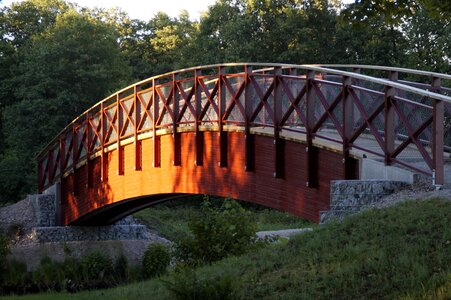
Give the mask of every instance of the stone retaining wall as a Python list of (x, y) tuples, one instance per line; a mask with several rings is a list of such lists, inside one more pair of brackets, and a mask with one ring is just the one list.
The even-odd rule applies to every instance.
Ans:
[(32, 240), (37, 242), (74, 241), (90, 241), (113, 240), (146, 240), (151, 239), (151, 235), (145, 225), (112, 225), (110, 226), (88, 227), (73, 227), (71, 226), (67, 227), (63, 226), (45, 227), (36, 227), (32, 228), (31, 237)]
[(344, 216), (361, 211), (363, 209), (375, 203), (382, 198), (395, 192), (409, 185), (405, 182), (386, 180), (337, 180), (331, 182), (330, 205), (330, 210), (320, 212), (320, 222), (324, 223), (332, 219), (342, 218)]

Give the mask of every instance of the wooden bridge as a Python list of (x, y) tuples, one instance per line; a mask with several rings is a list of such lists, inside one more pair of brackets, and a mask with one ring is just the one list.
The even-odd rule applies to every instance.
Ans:
[(360, 178), (359, 162), (362, 157), (368, 157), (430, 176), (436, 186), (444, 183), (444, 162), (451, 150), (451, 75), (397, 68), (353, 65), (300, 65), (245, 63), (202, 66), (155, 76), (122, 89), (93, 106), (61, 131), (38, 156), (39, 192), (55, 186), (61, 215), (61, 223), (67, 225), (86, 225), (109, 224), (138, 210), (166, 200), (193, 194), (208, 194), (241, 199), (292, 213), (318, 222), (319, 211), (328, 209), (330, 180)]

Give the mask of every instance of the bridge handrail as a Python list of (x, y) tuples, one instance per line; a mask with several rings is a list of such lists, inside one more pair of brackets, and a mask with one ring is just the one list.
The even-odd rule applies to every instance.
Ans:
[[(282, 63), (226, 63), (222, 64), (216, 64), (192, 67), (177, 70), (153, 76), (128, 86), (108, 96), (85, 111), (77, 117), (55, 136), (55, 138), (49, 142), (37, 156), (37, 158), (41, 158), (46, 151), (55, 143), (60, 135), (70, 128), (84, 116), (88, 113), (93, 111), (103, 103), (135, 87), (149, 83), (156, 79), (163, 78), (173, 75), (182, 73), (223, 67), (267, 67), (261, 71), (273, 69), (271, 68), (278, 67), (284, 69), (300, 69), (310, 71), (314, 71), (320, 73), (325, 72), (329, 74), (338, 75), (366, 81), (387, 86), (414, 93), (451, 104), (451, 97), (433, 92), (417, 88), (404, 84), (393, 81), (360, 74), (352, 72), (338, 70), (312, 65), (280, 64)], [(400, 68), (384, 67), (374, 66), (376, 69), (387, 70), (407, 70), (412, 73), (416, 73), (424, 75), (428, 74), (441, 78), (451, 79), (451, 75), (444, 74), (440, 77), (438, 73), (422, 71), (413, 72), (414, 70)], [(340, 66), (345, 67), (365, 67), (369, 68), (373, 66), (356, 65), (326, 65), (332, 67)], [(259, 70), (255, 70), (257, 73)]]
[[(119, 103), (120, 100), (128, 99), (132, 94), (137, 95), (138, 90), (157, 87), (178, 79), (177, 75), (188, 74), (187, 79), (192, 80), (202, 75), (203, 70), (214, 71), (214, 74), (207, 73), (203, 75), (220, 78), (220, 75), (242, 75), (246, 73), (255, 75), (266, 74), (262, 76), (274, 76), (274, 80), (278, 75), (289, 79), (295, 78), (304, 78), (307, 82), (334, 86), (339, 85), (344, 87), (344, 84), (320, 79), (314, 76), (321, 74), (341, 76), (344, 82), (347, 79), (355, 79), (347, 82), (351, 88), (349, 92), (361, 90), (363, 92), (366, 88), (355, 85), (355, 82), (367, 82), (379, 85), (387, 91), (391, 89), (398, 91), (409, 92), (426, 98), (435, 100), (433, 106), (429, 106), (419, 103), (418, 104), (424, 108), (435, 110), (435, 102), (450, 105), (451, 103), (451, 97), (449, 96), (419, 88), (397, 81), (375, 77), (358, 73), (334, 69), (322, 66), (272, 63), (226, 63), (224, 64), (218, 64), (193, 67), (174, 71), (154, 76), (148, 78), (130, 85), (110, 95), (94, 105), (81, 114), (69, 124), (54, 138), (44, 148), (37, 156), (38, 160), (45, 159), (47, 154), (49, 158), (55, 156), (49, 152), (54, 151), (56, 145), (60, 142), (61, 138), (71, 130), (74, 130), (76, 124), (82, 124), (85, 120), (89, 120), (103, 108), (109, 106), (112, 101)], [(409, 72), (424, 75), (441, 75), (440, 78), (451, 79), (451, 75), (420, 71), (398, 68), (374, 66), (375, 69), (398, 72), (407, 70)], [(363, 67), (370, 68), (373, 66), (351, 65), (327, 65), (331, 67), (335, 66), (346, 67)], [(287, 74), (282, 72), (282, 70), (302, 70), (304, 73), (294, 75), (291, 71)], [(415, 104), (414, 100), (404, 99), (395, 95), (394, 98), (410, 104)], [(231, 72), (225, 72), (221, 70), (228, 67), (232, 68), (237, 67), (238, 69)], [(420, 141), (419, 137), (413, 136), (411, 143)], [(118, 141), (126, 135), (118, 131)], [(398, 154), (405, 148), (400, 147), (396, 150)], [(381, 95), (385, 95), (381, 92), (371, 90), (372, 92)], [(88, 130), (96, 130), (88, 123)], [(216, 121), (224, 124), (229, 121), (221, 120)], [(103, 140), (102, 145), (108, 145), (107, 141)], [(284, 124), (287, 121), (281, 121), (280, 124)], [(321, 120), (316, 126), (321, 126)], [(154, 129), (161, 125), (159, 122)], [(160, 82), (159, 79), (167, 79)], [(428, 126), (425, 122), (422, 126)], [(276, 125), (276, 128), (284, 125)], [(177, 124), (182, 124), (181, 122), (177, 121)], [(124, 129), (119, 125), (120, 130)], [(138, 129), (135, 129), (136, 136)], [(258, 123), (253, 122), (253, 126)], [(347, 143), (343, 138), (343, 143)], [(277, 69), (281, 71), (276, 73)], [(194, 122), (203, 122), (198, 120)], [(190, 72), (194, 72), (192, 76)], [(218, 79), (213, 79), (213, 82)], [(274, 118), (274, 125), (276, 123)], [(333, 113), (328, 111), (327, 113)]]
[(451, 80), (451, 75), (429, 71), (417, 70), (405, 68), (395, 67), (381, 66), (371, 65), (349, 64), (313, 64), (310, 66), (314, 66), (330, 68), (343, 68), (362, 69), (377, 70), (384, 71), (388, 71), (402, 73), (417, 75), (425, 76), (434, 78), (438, 78), (442, 79)]

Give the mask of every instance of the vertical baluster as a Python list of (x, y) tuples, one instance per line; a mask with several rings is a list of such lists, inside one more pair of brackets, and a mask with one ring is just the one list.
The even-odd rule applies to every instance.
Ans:
[(180, 99), (180, 95), (177, 88), (177, 81), (179, 78), (179, 74), (175, 72), (172, 76), (172, 93), (173, 121), (172, 125), (173, 129), (173, 135), (172, 133), (173, 141), (173, 166), (181, 166), (181, 137), (179, 132), (177, 131), (178, 127), (179, 112), (180, 108), (179, 105)]
[[(433, 129), (432, 144), (433, 166), (433, 175), (434, 185), (444, 185), (444, 115), (445, 105), (444, 101), (434, 99), (432, 104), (433, 106)], [(440, 78), (434, 77), (432, 81), (432, 86), (434, 90), (440, 91), (441, 82)]]
[(250, 172), (255, 170), (255, 136), (250, 133), (250, 118), (252, 117), (253, 109), (253, 101), (255, 101), (252, 92), (251, 81), (254, 80), (252, 67), (246, 65), (245, 68), (244, 83), (245, 81), (245, 114), (244, 118), (245, 124), (245, 171)]
[(134, 170), (138, 171), (142, 170), (142, 143), (139, 139), (139, 128), (138, 128), (140, 121), (141, 109), (141, 105), (139, 100), (138, 99), (138, 93), (140, 90), (140, 86), (135, 85), (133, 93), (134, 93), (133, 103), (134, 107), (134, 127), (133, 125), (134, 135), (135, 157), (135, 161)]
[(122, 106), (120, 102), (120, 97), (122, 96), (118, 93), (117, 95), (116, 93), (116, 102), (117, 124), (117, 141), (116, 139), (117, 144), (118, 160), (118, 164), (117, 175), (121, 176), (124, 175), (124, 148), (121, 144), (121, 139), (123, 123), (123, 111)]
[(158, 168), (161, 166), (160, 161), (160, 136), (157, 135), (157, 128), (159, 116), (159, 99), (157, 91), (158, 80), (153, 78), (152, 83), (152, 91), (153, 95), (152, 99), (153, 103), (153, 154), (153, 167)]
[(91, 128), (90, 121), (90, 114), (88, 111), (86, 114), (86, 125), (85, 129), (86, 135), (86, 145), (85, 143), (86, 149), (86, 171), (87, 181), (86, 186), (87, 188), (91, 188), (93, 186), (92, 169), (91, 161), (90, 157), (91, 151), (90, 152), (91, 142), (91, 135), (90, 126)]
[(352, 160), (350, 156), (350, 151), (351, 145), (349, 145), (349, 140), (352, 138), (355, 119), (354, 116), (354, 107), (351, 94), (349, 93), (349, 89), (352, 84), (352, 78), (344, 76), (342, 85), (343, 109), (342, 111), (343, 115), (342, 117), (343, 121), (343, 139), (342, 150), (343, 154), (344, 174), (344, 179), (351, 179), (354, 173), (353, 167)]
[(274, 123), (274, 137), (275, 155), (274, 159), (275, 163), (273, 176), (276, 178), (284, 178), (284, 140), (280, 138), (280, 133), (282, 129), (280, 125), (283, 115), (283, 100), (281, 80), (282, 73), (282, 69), (279, 67), (274, 67), (274, 99), (273, 103), (274, 105), (274, 117), (273, 115)]
[[(396, 131), (396, 114), (395, 109), (393, 105), (394, 98), (396, 95), (396, 89), (387, 85), (385, 88), (384, 104), (385, 102), (384, 113), (385, 118), (384, 123), (385, 149), (384, 150), (385, 160), (385, 164), (390, 165), (392, 162), (392, 154), (395, 148)], [(390, 72), (389, 79), (395, 81), (398, 79), (398, 72)]]
[(200, 131), (199, 128), (201, 120), (199, 119), (201, 114), (202, 108), (202, 100), (201, 96), (202, 90), (200, 85), (198, 81), (202, 79), (198, 78), (201, 76), (202, 72), (200, 69), (196, 69), (194, 78), (195, 98), (195, 155), (195, 166), (203, 166), (203, 132)]
[(72, 168), (73, 174), (73, 188), (72, 193), (74, 196), (78, 195), (77, 184), (76, 185), (78, 176), (76, 176), (76, 167), (78, 162), (79, 142), (78, 132), (76, 123), (74, 123), (72, 129), (72, 138), (73, 164)]
[(224, 130), (223, 125), (223, 119), (225, 114), (227, 101), (226, 96), (226, 89), (223, 81), (224, 71), (224, 67), (219, 65), (218, 74), (218, 111), (219, 109), (218, 116), (218, 134), (220, 149), (219, 147), (220, 155), (220, 160), (217, 164), (221, 167), (227, 167), (228, 161), (228, 133)]
[(101, 113), (100, 117), (101, 127), (101, 182), (107, 182), (108, 178), (108, 158), (105, 147), (107, 130), (106, 123), (106, 119), (107, 119), (105, 115), (106, 114), (104, 102), (102, 102), (100, 108)]
[(306, 127), (306, 133), (307, 145), (306, 149), (307, 155), (307, 179), (306, 186), (310, 188), (316, 188), (318, 185), (318, 152), (317, 148), (313, 146), (313, 133), (312, 131), (315, 126), (315, 102), (313, 84), (314, 86), (315, 72), (313, 71), (308, 71), (306, 83), (307, 87), (306, 98), (306, 118), (307, 120), (305, 125)]

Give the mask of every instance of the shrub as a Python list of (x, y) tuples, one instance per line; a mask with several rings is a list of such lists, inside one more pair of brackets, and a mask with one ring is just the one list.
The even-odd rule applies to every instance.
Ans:
[(27, 271), (27, 266), (25, 262), (14, 260), (7, 262), (6, 266), (6, 270), (3, 275), (4, 277), (4, 284), (7, 286), (23, 286), (29, 279), (29, 277)]
[(144, 254), (143, 261), (143, 271), (146, 277), (150, 278), (151, 277), (162, 275), (166, 270), (170, 263), (171, 257), (170, 251), (169, 251), (168, 247), (160, 243), (150, 244)]
[(64, 287), (66, 291), (71, 292), (76, 292), (83, 289), (83, 269), (79, 261), (73, 258), (68, 258), (62, 263), (61, 267), (64, 273)]
[(173, 293), (176, 299), (186, 300), (184, 299), (201, 300), (205, 299), (214, 300), (222, 300), (235, 299), (234, 295), (235, 293), (235, 283), (231, 276), (227, 275), (218, 275), (204, 279), (199, 278), (194, 270), (188, 269), (182, 269), (181, 271), (175, 272), (169, 281), (163, 281), (163, 283), (168, 290)]
[(255, 245), (257, 225), (253, 221), (250, 213), (242, 208), (238, 202), (230, 199), (226, 199), (221, 208), (214, 208), (211, 204), (207, 197), (201, 208), (200, 216), (189, 221), (189, 227), (193, 235), (181, 240), (177, 246), (177, 256), (180, 262), (190, 265), (198, 265), (206, 262), (210, 263), (221, 259), (228, 255), (239, 255), (243, 253), (253, 245)]
[(32, 278), (34, 283), (38, 285), (41, 290), (60, 290), (64, 282), (65, 276), (64, 270), (62, 267), (62, 263), (54, 262), (48, 257), (44, 257), (41, 261), (41, 263), (37, 269), (32, 273)]
[[(2, 271), (4, 270), (6, 263), (6, 255), (9, 253), (8, 240), (6, 237), (6, 236), (0, 234), (0, 271)], [(1, 281), (1, 277), (0, 275), (0, 279)], [(1, 275), (2, 272), (0, 272)]]
[(82, 259), (82, 268), (84, 277), (86, 281), (100, 280), (101, 281), (111, 276), (113, 271), (113, 266), (111, 258), (104, 254), (98, 251), (96, 251), (85, 255)]
[(127, 260), (124, 254), (121, 253), (117, 258), (114, 265), (114, 272), (115, 276), (119, 281), (123, 281), (125, 280), (127, 276), (127, 272), (128, 264)]

